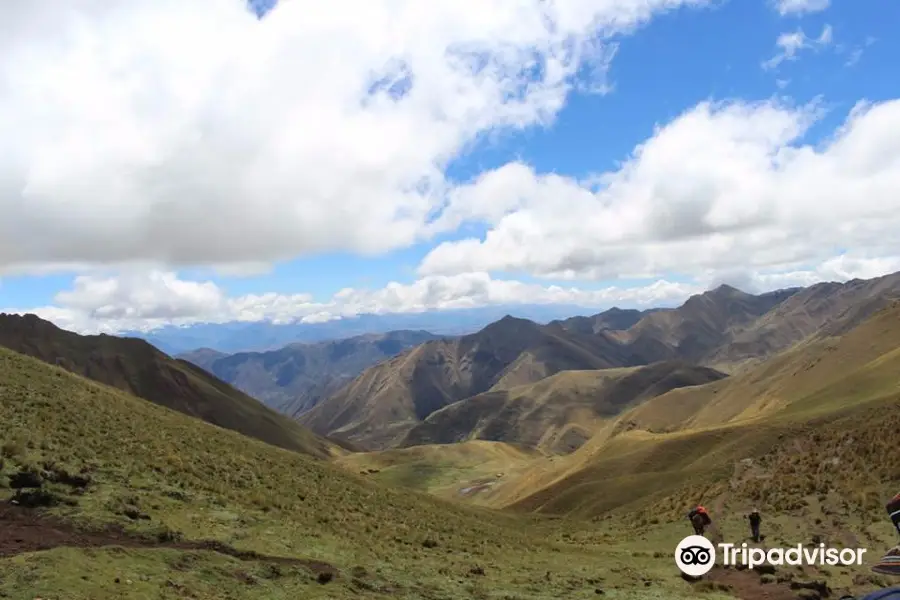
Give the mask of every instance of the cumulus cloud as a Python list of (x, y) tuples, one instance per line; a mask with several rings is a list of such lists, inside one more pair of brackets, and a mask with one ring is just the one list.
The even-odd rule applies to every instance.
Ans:
[(5, 2), (0, 10), (0, 193), (0, 272), (148, 260), (166, 264), (259, 264), (332, 249), (377, 253), (417, 241), (447, 192), (443, 168), (482, 134), (502, 128), (522, 128), (551, 122), (571, 89), (604, 90), (607, 66), (615, 47), (607, 41), (650, 20), (656, 13), (709, 0), (545, 1), (484, 0), (476, 7), (455, 1), (280, 2), (261, 20), (240, 0), (131, 0), (122, 3), (73, 0), (64, 7), (44, 2)]
[(806, 49), (817, 50), (833, 44), (833, 26), (826, 24), (818, 37), (814, 39), (808, 38), (801, 28), (794, 32), (782, 33), (776, 40), (777, 53), (771, 58), (762, 63), (763, 68), (768, 70), (777, 68), (782, 62), (796, 60), (800, 51)]
[(119, 275), (86, 275), (77, 277), (72, 288), (57, 294), (53, 305), (25, 310), (5, 308), (4, 312), (32, 312), (65, 328), (84, 333), (114, 333), (127, 330), (151, 330), (166, 324), (218, 323), (236, 321), (321, 322), (362, 314), (403, 313), (493, 305), (534, 304), (574, 304), (587, 307), (632, 306), (656, 306), (677, 303), (702, 290), (698, 285), (659, 280), (640, 287), (606, 287), (597, 291), (554, 285), (547, 286), (492, 278), (488, 273), (469, 273), (447, 276), (436, 275), (423, 278), (410, 284), (392, 283), (378, 290), (345, 288), (326, 301), (316, 301), (308, 294), (252, 294), (232, 297), (213, 282), (184, 280), (172, 272), (151, 270), (138, 272), (133, 270)]
[[(0, 221), (0, 274), (35, 274), (67, 269), (82, 275), (49, 306), (30, 310), (79, 331), (117, 331), (177, 323), (302, 319), (320, 321), (363, 313), (402, 312), (521, 302), (563, 302), (595, 307), (670, 304), (723, 281), (753, 292), (900, 271), (895, 239), (900, 212), (900, 100), (858, 104), (830, 137), (811, 143), (804, 136), (823, 114), (821, 106), (762, 102), (703, 102), (658, 128), (616, 170), (577, 179), (512, 162), (458, 185), (445, 178), (445, 167), (485, 135), (504, 128), (518, 129), (551, 123), (572, 90), (607, 91), (606, 70), (616, 51), (615, 39), (668, 9), (709, 4), (708, 0), (519, 0), (484, 0), (477, 11), (460, 2), (373, 0), (363, 3), (281, 2), (261, 21), (238, 0), (133, 0), (124, 4), (73, 0), (64, 9), (39, 2), (6, 3), (0, 10)], [(267, 272), (273, 262), (332, 249), (373, 255), (474, 224), (488, 231), (484, 236), (439, 244), (418, 265), (419, 280), (375, 290), (348, 289), (322, 300), (302, 293), (231, 296), (213, 282), (184, 280), (175, 273), (180, 265), (212, 264), (221, 275), (249, 276)], [(779, 37), (773, 66), (834, 42), (830, 25), (813, 39), (800, 30)], [(823, 0), (780, 0), (778, 9), (784, 15), (825, 9)], [(641, 288), (608, 285), (615, 278), (655, 281)], [(545, 277), (547, 285), (496, 277)], [(607, 281), (599, 291), (574, 281)]]
[(81, 333), (117, 333), (125, 331), (150, 331), (162, 326), (236, 322), (318, 323), (365, 314), (392, 314), (519, 304), (570, 304), (601, 311), (613, 306), (642, 308), (678, 305), (691, 296), (725, 283), (750, 293), (759, 293), (791, 287), (808, 286), (821, 281), (846, 281), (857, 278), (868, 279), (900, 271), (900, 255), (871, 258), (843, 254), (824, 261), (818, 265), (790, 270), (760, 270), (738, 266), (706, 271), (690, 281), (672, 281), (661, 278), (635, 286), (609, 285), (594, 289), (575, 286), (547, 285), (495, 278), (485, 272), (427, 276), (408, 284), (393, 282), (380, 289), (343, 289), (324, 301), (305, 293), (287, 294), (266, 293), (231, 296), (214, 282), (183, 279), (173, 272), (154, 270), (134, 270), (112, 275), (84, 275), (76, 278), (72, 288), (58, 293), (52, 305), (28, 309), (0, 308), (0, 312), (34, 313), (63, 327)]
[(818, 12), (825, 10), (830, 6), (830, 0), (774, 0), (774, 6), (781, 16), (806, 14)]
[(882, 260), (898, 255), (895, 241), (900, 217), (900, 100), (877, 103), (859, 103), (830, 137), (815, 144), (803, 143), (804, 135), (823, 113), (817, 105), (790, 106), (774, 101), (758, 103), (704, 103), (681, 115), (639, 146), (618, 171), (599, 175), (594, 182), (581, 182), (554, 174), (540, 174), (521, 164), (508, 165), (483, 175), (455, 193), (447, 228), (468, 220), (487, 223), (487, 235), (440, 244), (424, 258), (419, 268), (420, 275), (451, 274), (473, 271), (524, 273), (560, 280), (662, 277), (672, 272), (699, 278), (738, 267), (749, 270), (787, 272), (819, 264), (846, 253), (855, 260)]

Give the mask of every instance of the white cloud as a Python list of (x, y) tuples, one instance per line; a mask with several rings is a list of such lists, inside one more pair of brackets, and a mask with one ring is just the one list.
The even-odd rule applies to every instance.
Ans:
[(827, 260), (814, 268), (779, 271), (762, 272), (736, 268), (732, 270), (716, 272), (710, 281), (716, 283), (726, 283), (750, 293), (761, 293), (774, 290), (795, 287), (805, 287), (824, 281), (846, 282), (852, 279), (870, 279), (893, 273), (900, 272), (900, 255), (877, 258), (864, 258), (847, 255), (840, 255)]
[(132, 261), (177, 264), (257, 265), (329, 248), (374, 253), (415, 242), (431, 214), (440, 207), (446, 184), (442, 168), (480, 135), (503, 127), (519, 128), (552, 122), (573, 85), (596, 91), (606, 89), (605, 73), (615, 47), (605, 41), (645, 23), (656, 13), (709, 0), (564, 0), (485, 0), (476, 7), (453, 0), (282, 2), (261, 22), (238, 0), (130, 0), (124, 3), (72, 0), (63, 7), (47, 2), (6, 2), (0, 9), (0, 253), (0, 272)]
[(771, 58), (762, 63), (763, 68), (768, 70), (778, 67), (782, 62), (796, 60), (800, 51), (806, 49), (818, 50), (832, 44), (833, 40), (833, 29), (831, 25), (826, 24), (817, 39), (809, 39), (801, 28), (794, 32), (782, 33), (776, 40), (777, 53)]
[(830, 0), (774, 0), (774, 6), (781, 16), (807, 14), (826, 10), (830, 4)]
[(744, 268), (740, 266), (706, 270), (690, 282), (667, 281), (664, 277), (640, 286), (606, 286), (595, 290), (574, 286), (543, 285), (506, 279), (496, 279), (483, 272), (427, 276), (408, 284), (393, 282), (380, 289), (343, 289), (325, 301), (318, 301), (308, 294), (254, 294), (231, 296), (213, 282), (185, 280), (172, 272), (153, 270), (130, 271), (113, 275), (87, 275), (76, 278), (72, 289), (57, 293), (53, 305), (26, 309), (4, 308), (0, 312), (34, 313), (63, 327), (80, 333), (116, 333), (124, 331), (149, 331), (165, 325), (188, 325), (196, 323), (256, 322), (260, 321), (317, 323), (363, 314), (407, 313), (501, 305), (532, 304), (572, 304), (601, 311), (612, 306), (642, 308), (678, 305), (691, 296), (726, 282), (752, 294), (825, 281), (845, 281), (856, 278), (866, 279), (900, 271), (900, 255), (868, 258), (847, 254), (831, 258), (815, 266), (788, 270)]
[(524, 283), (519, 281), (493, 279), (488, 273), (467, 273), (448, 276), (429, 276), (409, 284), (391, 283), (378, 290), (344, 288), (327, 301), (317, 302), (308, 294), (285, 295), (270, 293), (230, 297), (213, 282), (182, 280), (172, 271), (133, 271), (111, 276), (89, 275), (76, 278), (72, 289), (57, 294), (54, 305), (24, 310), (7, 308), (3, 312), (32, 312), (65, 328), (84, 333), (113, 333), (126, 330), (151, 330), (162, 325), (240, 321), (320, 322), (361, 314), (405, 313), (422, 311), (525, 303), (532, 304), (575, 304), (587, 307), (630, 306), (655, 306), (676, 303), (703, 289), (697, 285), (659, 280), (639, 288), (609, 287), (598, 290)]
[(472, 238), (440, 244), (425, 257), (419, 268), (420, 275), (449, 274), (479, 271), (529, 274), (554, 279), (606, 280), (621, 277), (703, 276), (740, 267), (746, 271), (790, 271), (822, 263), (848, 250), (851, 257), (876, 260), (897, 255), (896, 236), (900, 223), (900, 99), (876, 104), (859, 103), (832, 137), (814, 145), (802, 143), (804, 134), (822, 113), (816, 106), (791, 107), (776, 102), (701, 104), (656, 131), (618, 171), (598, 176), (600, 188), (553, 174), (539, 174), (523, 164), (508, 165), (486, 174), (454, 194), (446, 227), (468, 220), (485, 222), (489, 230), (483, 239)]
[[(848, 67), (852, 67), (858, 63), (862, 57), (866, 49), (877, 41), (877, 39), (868, 35), (862, 44), (849, 48), (849, 54), (844, 64)], [(848, 48), (845, 44), (840, 44), (835, 50), (840, 54), (847, 52)]]

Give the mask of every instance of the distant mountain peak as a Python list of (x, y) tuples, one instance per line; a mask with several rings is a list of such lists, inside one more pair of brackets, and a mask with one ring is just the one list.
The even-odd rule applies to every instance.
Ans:
[(728, 284), (723, 283), (708, 292), (708, 293), (718, 295), (725, 295), (746, 294), (741, 290)]
[(0, 320), (13, 323), (24, 323), (32, 326), (40, 324), (45, 324), (57, 328), (54, 324), (41, 318), (37, 315), (32, 313), (21, 314), (11, 313), (0, 313)]
[(508, 314), (500, 319), (484, 327), (480, 333), (489, 333), (504, 332), (518, 330), (538, 330), (542, 326), (528, 319), (517, 317)]

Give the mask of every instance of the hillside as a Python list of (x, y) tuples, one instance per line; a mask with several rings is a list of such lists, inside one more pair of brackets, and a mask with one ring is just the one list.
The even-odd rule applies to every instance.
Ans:
[(509, 443), (473, 440), (451, 444), (420, 445), (379, 451), (347, 454), (334, 460), (336, 464), (374, 480), (394, 486), (399, 486), (428, 492), (437, 496), (453, 500), (477, 501), (480, 496), (476, 495), (477, 488), (489, 487), (491, 483), (510, 477), (515, 478), (521, 470), (531, 468), (534, 462), (543, 458), (540, 452)]
[[(726, 285), (692, 297), (676, 309), (655, 311), (647, 314), (627, 330), (616, 332), (616, 336), (631, 347), (634, 353), (655, 360), (676, 358), (730, 372), (773, 356), (816, 334), (838, 335), (849, 330), (900, 296), (900, 272), (868, 280), (852, 280), (844, 283), (824, 282), (805, 288), (792, 288), (759, 295), (748, 294)], [(599, 319), (606, 313), (601, 313), (593, 318)]]
[(455, 339), (430, 341), (367, 370), (332, 396), (298, 419), (316, 432), (347, 439), (369, 450), (387, 448), (401, 441), (406, 432), (434, 412), (456, 401), (484, 392), (528, 384), (565, 370), (601, 369), (634, 365), (643, 362), (620, 344), (602, 334), (588, 336), (567, 331), (557, 324), (542, 326), (530, 321), (507, 316), (476, 333)]
[[(900, 476), (890, 454), (900, 441), (900, 392), (897, 375), (900, 370), (900, 301), (886, 308), (838, 338), (816, 339), (732, 377), (702, 386), (674, 390), (643, 403), (619, 417), (616, 424), (582, 446), (557, 473), (557, 481), (513, 503), (520, 510), (593, 516), (618, 507), (632, 511), (651, 502), (654, 511), (676, 518), (680, 504), (716, 498), (718, 503), (761, 503), (774, 510), (797, 508), (806, 494), (831, 493), (860, 502), (866, 508), (874, 508), (874, 500), (888, 493), (889, 484)], [(825, 467), (840, 464), (839, 470)]]
[(769, 357), (815, 334), (839, 335), (848, 331), (896, 299), (900, 297), (900, 272), (868, 280), (852, 280), (844, 283), (824, 282), (800, 290), (750, 325), (731, 331), (722, 346), (704, 358), (706, 364), (739, 364), (748, 360), (757, 360)]
[(677, 388), (702, 384), (722, 379), (725, 375), (711, 369), (692, 366), (682, 362), (672, 361), (640, 367), (587, 371), (563, 371), (529, 385), (482, 393), (455, 403), (434, 412), (408, 432), (400, 446), (423, 444), (446, 444), (473, 439), (510, 442), (552, 453), (567, 453), (575, 450), (591, 437), (600, 423), (617, 415), (630, 406)]
[(383, 334), (370, 334), (338, 340), (306, 344), (292, 344), (280, 349), (266, 352), (250, 352), (213, 356), (209, 352), (197, 351), (181, 357), (194, 363), (279, 412), (294, 417), (306, 412), (367, 368), (414, 346), (437, 337), (427, 331), (394, 331)]
[(575, 317), (558, 322), (565, 329), (587, 333), (606, 331), (630, 347), (632, 353), (649, 361), (679, 359), (730, 372), (773, 356), (816, 334), (838, 335), (849, 330), (900, 296), (900, 272), (874, 279), (819, 283), (807, 288), (791, 288), (758, 295), (749, 294), (727, 285), (693, 296), (678, 308), (642, 311), (614, 309), (589, 317)]
[[(672, 573), (671, 561), (640, 557), (611, 543), (602, 545), (572, 537), (595, 530), (590, 524), (570, 524), (478, 510), (370, 482), (324, 463), (218, 428), (28, 357), (0, 348), (0, 445), (3, 459), (0, 470), (0, 596), (13, 598), (124, 599), (310, 599), (515, 597), (525, 600), (544, 600), (561, 597), (595, 597), (601, 587), (633, 600), (695, 597), (690, 586)], [(5, 502), (15, 496), (18, 506)]]
[(798, 289), (787, 289), (760, 295), (749, 294), (727, 285), (722, 285), (712, 290), (690, 297), (684, 304), (676, 309), (651, 312), (622, 334), (620, 338), (641, 354), (655, 360), (678, 358), (694, 363), (702, 363), (707, 355), (729, 341), (729, 334), (732, 330), (752, 323), (796, 293)]
[(766, 361), (711, 385), (676, 390), (648, 401), (622, 416), (620, 427), (629, 429), (636, 428), (654, 432), (662, 432), (715, 426), (736, 421), (762, 418), (816, 392), (838, 384), (851, 374), (884, 357), (900, 346), (900, 311), (896, 302), (839, 337), (828, 336), (824, 332)]
[(24, 316), (0, 314), (0, 346), (28, 355), (86, 377), (227, 429), (231, 429), (274, 445), (320, 457), (326, 457), (342, 452), (338, 446), (315, 435), (292, 420), (284, 417), (191, 363), (171, 358), (144, 341), (136, 338), (120, 338), (106, 335), (82, 336), (62, 329), (33, 315)]
[[(727, 285), (693, 296), (678, 308), (643, 311), (612, 309), (591, 317), (576, 317), (542, 326), (526, 320), (507, 317), (473, 334), (454, 340), (428, 342), (365, 371), (299, 420), (320, 434), (341, 437), (372, 451), (400, 445), (409, 431), (433, 413), (460, 400), (488, 392), (499, 392), (529, 385), (562, 371), (616, 368), (676, 360), (732, 373), (772, 356), (816, 334), (849, 330), (900, 293), (900, 273), (876, 279), (781, 290), (759, 295), (748, 294)], [(447, 410), (440, 418), (459, 417), (465, 422), (442, 421), (442, 440), (463, 439), (479, 419), (466, 407)], [(504, 393), (480, 397), (480, 406), (505, 407)], [(572, 431), (569, 446), (579, 445), (585, 434), (584, 429)], [(430, 435), (414, 434), (411, 440), (438, 441)]]
[(175, 358), (187, 361), (211, 373), (212, 365), (218, 360), (229, 355), (210, 348), (198, 348), (198, 349), (176, 355)]
[(652, 309), (648, 310), (624, 309), (613, 307), (603, 312), (590, 316), (576, 316), (554, 322), (567, 330), (587, 334), (593, 334), (602, 331), (616, 331), (627, 330), (637, 323), (644, 317), (655, 312), (667, 309)]

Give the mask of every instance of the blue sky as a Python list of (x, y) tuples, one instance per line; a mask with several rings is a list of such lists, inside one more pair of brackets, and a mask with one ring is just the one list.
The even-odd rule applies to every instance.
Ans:
[[(555, 173), (574, 185), (597, 174), (617, 172), (641, 144), (654, 138), (658, 127), (664, 127), (703, 103), (774, 103), (793, 120), (801, 121), (811, 102), (820, 108), (805, 134), (776, 142), (780, 148), (802, 145), (815, 149), (828, 142), (858, 102), (889, 103), (900, 97), (896, 63), (900, 47), (894, 28), (900, 21), (900, 4), (891, 0), (833, 1), (823, 10), (782, 15), (770, 1), (730, 0), (658, 13), (637, 27), (612, 33), (603, 40), (607, 50), (616, 49), (606, 73), (607, 94), (578, 92), (578, 79), (567, 81), (577, 88), (563, 95), (562, 105), (545, 126), (533, 118), (522, 127), (511, 128), (489, 124), (478, 131), (478, 142), (434, 150), (447, 189), (475, 181), (480, 176), (515, 162), (526, 164), (535, 177)], [(828, 238), (828, 244), (845, 250), (847, 255), (815, 256), (803, 248), (786, 249), (784, 262), (761, 256), (749, 272), (743, 264), (711, 264), (691, 270), (655, 257), (638, 264), (618, 264), (606, 255), (589, 259), (590, 265), (566, 270), (574, 258), (567, 256), (550, 265), (539, 243), (571, 245), (570, 255), (586, 256), (594, 251), (590, 229), (567, 238), (564, 224), (553, 234), (535, 231), (535, 215), (562, 216), (576, 203), (552, 192), (552, 196), (529, 198), (533, 211), (523, 201), (501, 214), (521, 216), (536, 241), (515, 250), (516, 257), (499, 259), (497, 248), (508, 248), (518, 238), (516, 220), (472, 214), (455, 227), (380, 246), (377, 231), (372, 242), (356, 243), (352, 230), (333, 237), (352, 241), (330, 243), (328, 235), (308, 247), (274, 248), (262, 258), (247, 250), (247, 262), (268, 264), (256, 274), (229, 275), (203, 255), (192, 265), (183, 256), (171, 261), (150, 252), (144, 258), (138, 250), (123, 251), (121, 259), (146, 258), (159, 275), (155, 281), (187, 282), (184, 294), (209, 281), (208, 293), (179, 302), (153, 299), (151, 308), (129, 307), (128, 303), (143, 302), (141, 278), (147, 276), (147, 266), (117, 265), (116, 238), (99, 225), (80, 239), (96, 239), (105, 249), (71, 254), (74, 266), (52, 267), (64, 254), (42, 252), (40, 236), (53, 228), (42, 228), (43, 213), (24, 214), (22, 227), (34, 226), (34, 255), (10, 261), (0, 275), (0, 306), (18, 310), (38, 308), (74, 325), (101, 323), (103, 306), (116, 317), (158, 324), (166, 322), (233, 318), (240, 311), (232, 306), (228, 315), (206, 316), (197, 308), (205, 302), (234, 302), (249, 295), (308, 295), (306, 302), (334, 313), (332, 296), (343, 288), (366, 289), (372, 293), (342, 311), (364, 310), (385, 299), (379, 291), (392, 281), (411, 286), (427, 277), (454, 277), (472, 273), (488, 273), (492, 281), (514, 280), (522, 284), (520, 301), (553, 301), (552, 285), (583, 291), (563, 299), (605, 305), (674, 302), (724, 277), (762, 289), (818, 279), (880, 274), (898, 264), (889, 248), (859, 248), (854, 239)], [(269, 1), (254, 0), (262, 14), (258, 27), (283, 25), (300, 16)], [(313, 173), (303, 182), (275, 188), (271, 173), (261, 189), (330, 189), (343, 183), (339, 177), (331, 183)], [(590, 295), (611, 288), (643, 288), (661, 280), (674, 287), (662, 295)], [(768, 69), (763, 63), (786, 49), (777, 45), (779, 38), (785, 43), (795, 42), (795, 55)], [(423, 299), (421, 288), (414, 298), (379, 310), (419, 310)], [(44, 207), (89, 202), (85, 196), (60, 197)], [(598, 206), (627, 206), (628, 198), (597, 197)], [(432, 308), (452, 304), (454, 291), (442, 289)], [(614, 257), (633, 253), (621, 241), (607, 243)], [(660, 190), (660, 202), (665, 202), (664, 182), (654, 182), (631, 190)], [(71, 181), (91, 180), (74, 166), (66, 172)], [(265, 192), (250, 193), (246, 202), (262, 202)], [(489, 298), (509, 300), (514, 292), (496, 293)], [(459, 241), (472, 247), (463, 261), (462, 245), (448, 245)], [(362, 206), (380, 201), (377, 192), (367, 201), (363, 192)], [(190, 204), (189, 194), (165, 200)], [(197, 237), (208, 235), (202, 220), (197, 224)], [(319, 310), (308, 307), (299, 309), (298, 318)], [(436, 259), (431, 250), (443, 244), (445, 252)], [(146, 186), (153, 186), (145, 172), (137, 181)], [(312, 86), (305, 92), (294, 89), (284, 94), (314, 94)], [(728, 191), (719, 190), (724, 207), (728, 202)], [(493, 234), (498, 241), (495, 247), (484, 241)], [(68, 301), (60, 301), (59, 292), (69, 292)], [(590, 38), (591, 32), (577, 31), (572, 34)], [(80, 115), (69, 111), (64, 118), (77, 119)], [(398, 148), (398, 156), (409, 157), (410, 153)], [(854, 180), (846, 184), (871, 189)], [(245, 97), (234, 95), (238, 108)], [(215, 221), (216, 214), (197, 212)], [(316, 206), (329, 206), (325, 196)], [(316, 230), (298, 236), (315, 237)], [(736, 193), (753, 188), (750, 182)], [(274, 99), (270, 111), (281, 107)], [(183, 247), (172, 247), (173, 257)], [(96, 14), (97, 24), (107, 16)], [(385, 240), (394, 234), (385, 228)], [(353, 142), (352, 128), (345, 137)], [(268, 93), (278, 82), (269, 82)], [(815, 197), (803, 200), (815, 205)], [(200, 119), (194, 112), (187, 119)], [(162, 291), (175, 289), (162, 284)]]

